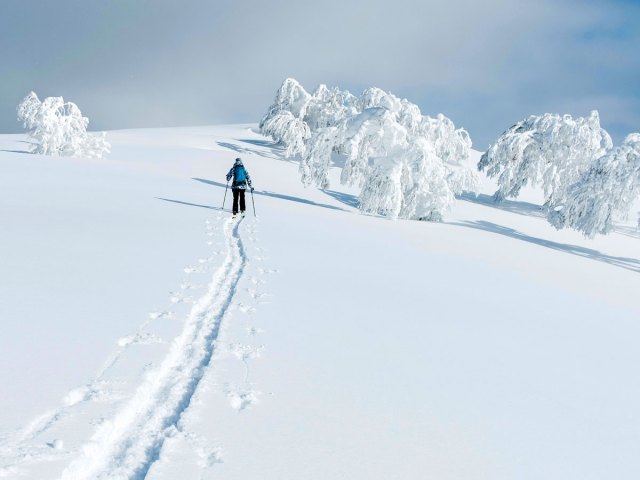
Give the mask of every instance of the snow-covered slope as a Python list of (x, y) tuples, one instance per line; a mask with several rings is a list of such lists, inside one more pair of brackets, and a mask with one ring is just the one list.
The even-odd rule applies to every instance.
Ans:
[[(340, 187), (334, 170), (332, 190), (304, 189), (299, 182), (296, 162), (283, 160), (280, 149), (254, 131), (254, 125), (111, 131), (112, 155), (100, 161), (26, 155), (22, 136), (0, 135), (0, 352), (0, 478), (51, 479), (387, 479), (391, 478), (496, 479), (636, 478), (640, 473), (636, 446), (640, 443), (638, 364), (640, 234), (630, 226), (589, 242), (572, 231), (557, 232), (541, 217), (535, 192), (497, 206), (489, 200), (494, 186), (486, 180), (481, 196), (461, 198), (443, 223), (392, 221), (357, 213), (353, 191)], [(236, 155), (242, 156), (254, 181), (256, 216), (233, 220), (222, 208), (226, 173)]]

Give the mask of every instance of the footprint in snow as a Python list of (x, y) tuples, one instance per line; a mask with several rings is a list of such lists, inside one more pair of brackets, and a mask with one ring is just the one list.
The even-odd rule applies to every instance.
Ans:
[(270, 294), (262, 292), (260, 292), (256, 289), (247, 289), (247, 291), (251, 297), (252, 298), (256, 301), (262, 300), (266, 298), (270, 297)]
[(247, 331), (248, 335), (252, 336), (256, 336), (260, 334), (264, 333), (264, 330), (260, 328), (256, 327), (247, 327)]
[(200, 266), (188, 266), (183, 269), (183, 270), (186, 274), (201, 273), (205, 272), (204, 271), (204, 269)]
[(182, 303), (191, 303), (193, 302), (193, 298), (188, 296), (186, 296), (181, 292), (170, 292), (170, 299), (169, 297), (170, 302), (175, 304)]
[(193, 450), (198, 458), (197, 465), (202, 469), (207, 469), (219, 463), (223, 463), (222, 450), (219, 446), (211, 445), (211, 442), (201, 435), (193, 432), (185, 432), (176, 430), (175, 432), (170, 432), (168, 436), (178, 437), (178, 436), (182, 437)]
[(152, 344), (165, 343), (163, 339), (149, 332), (145, 333), (140, 332), (135, 334), (120, 338), (117, 342), (117, 345), (124, 348), (130, 345), (134, 345), (138, 344), (145, 345)]
[(52, 441), (47, 443), (46, 445), (53, 449), (58, 450), (62, 450), (64, 447), (64, 442), (60, 439), (56, 439)]
[(122, 399), (122, 394), (111, 391), (109, 382), (96, 382), (98, 383), (83, 386), (73, 389), (63, 398), (63, 404), (67, 407), (72, 407), (82, 402), (88, 402), (86, 401), (106, 403), (116, 401)]
[(87, 385), (86, 386), (78, 387), (69, 391), (63, 399), (63, 404), (68, 407), (73, 406), (81, 402), (86, 401), (90, 399), (94, 389)]
[(210, 468), (217, 464), (223, 463), (222, 453), (220, 449), (204, 446), (195, 448), (195, 451), (199, 459), (197, 463), (198, 466), (203, 469)]
[(246, 362), (251, 359), (258, 358), (264, 348), (264, 345), (256, 346), (245, 344), (235, 343), (229, 345), (229, 351), (235, 356), (239, 359)]
[(151, 320), (155, 320), (163, 318), (173, 318), (175, 314), (175, 312), (171, 311), (161, 311), (159, 312), (150, 312), (149, 315), (149, 319)]
[(201, 285), (195, 285), (188, 282), (183, 282), (185, 283), (181, 283), (180, 288), (183, 290), (187, 290), (198, 289), (204, 287)]
[(240, 303), (238, 303), (238, 309), (243, 313), (248, 314), (252, 314), (256, 312), (256, 308), (252, 306)]
[(90, 425), (95, 427), (99, 426), (103, 424), (107, 421), (107, 418), (103, 417), (100, 417), (93, 419), (88, 422)]
[(231, 390), (227, 392), (227, 397), (230, 403), (231, 407), (238, 411), (242, 411), (249, 407), (258, 403), (259, 401), (259, 392), (252, 390), (247, 390), (241, 391)]
[(258, 272), (262, 275), (269, 274), (278, 273), (278, 270), (276, 269), (270, 269), (258, 268)]

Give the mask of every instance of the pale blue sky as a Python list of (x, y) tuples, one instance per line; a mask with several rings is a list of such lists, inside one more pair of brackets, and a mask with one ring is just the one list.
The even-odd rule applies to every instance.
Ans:
[(311, 91), (319, 82), (359, 91), (375, 85), (417, 103), (425, 114), (444, 113), (469, 131), (477, 148), (483, 149), (505, 129), (528, 114), (550, 112), (586, 115), (592, 109), (599, 109), (602, 123), (618, 141), (627, 133), (640, 130), (640, 1), (507, 0), (463, 1), (376, 0), (360, 1), (329, 0), (314, 2), (282, 0), (208, 1), (198, 0), (3, 0), (0, 6), (0, 132), (22, 131), (15, 118), (15, 106), (32, 89), (40, 96), (61, 95), (77, 104), (90, 119), (92, 129), (186, 125), (259, 121), (284, 77), (294, 76)]

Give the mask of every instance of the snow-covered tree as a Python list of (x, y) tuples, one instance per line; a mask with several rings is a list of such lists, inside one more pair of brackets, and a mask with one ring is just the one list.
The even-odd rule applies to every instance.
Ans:
[(267, 117), (262, 121), (261, 126), (262, 133), (271, 137), (285, 147), (285, 157), (291, 157), (305, 152), (306, 145), (306, 141), (310, 136), (310, 130), (308, 126), (305, 122), (288, 111), (282, 110), (275, 113)]
[(346, 91), (321, 85), (310, 95), (294, 79), (286, 79), (260, 125), (262, 131), (286, 147), (285, 156), (302, 155), (300, 170), (302, 182), (306, 185), (314, 184), (323, 188), (329, 188), (329, 172), (334, 155), (344, 156), (344, 164), (340, 178), (342, 183), (361, 187), (360, 208), (364, 211), (396, 218), (439, 220), (455, 200), (455, 194), (476, 189), (477, 175), (460, 164), (468, 158), (471, 142), (466, 130), (456, 129), (452, 121), (441, 114), (434, 118), (422, 115), (417, 105), (375, 87), (366, 89), (359, 98)]
[(502, 134), (482, 157), (478, 165), (480, 171), (486, 170), (489, 177), (498, 177), (498, 189), (495, 193), (495, 199), (499, 201), (508, 197), (517, 197), (522, 187), (527, 185), (543, 187), (546, 205), (551, 208), (563, 202), (566, 196), (568, 187), (576, 182), (593, 161), (603, 155), (612, 145), (611, 139), (608, 133), (600, 127), (598, 112), (594, 110), (588, 117), (575, 119), (568, 115), (545, 114), (541, 116), (532, 116), (518, 123)]
[[(416, 105), (376, 88), (369, 88), (359, 98), (347, 97), (348, 101), (333, 103), (339, 113), (333, 117), (325, 114), (322, 118), (333, 118), (322, 127), (313, 129), (300, 165), (301, 179), (305, 185), (315, 184), (323, 188), (329, 188), (329, 172), (334, 154), (344, 156), (344, 165), (341, 172), (340, 183), (362, 187), (359, 204), (362, 211), (398, 218), (439, 220), (455, 200), (455, 194), (476, 189), (477, 175), (459, 164), (468, 157), (471, 144), (468, 134), (462, 129), (456, 129), (451, 121), (442, 115), (435, 118), (423, 116)], [(315, 100), (327, 96), (323, 95), (314, 95)], [(330, 106), (324, 106), (325, 111), (331, 111)]]
[(33, 140), (31, 149), (33, 153), (48, 155), (61, 155), (78, 157), (101, 158), (103, 154), (110, 151), (110, 146), (106, 139), (106, 133), (91, 135), (86, 131), (89, 120), (83, 116), (77, 105), (71, 102), (64, 102), (63, 97), (48, 97), (41, 101), (34, 92), (30, 92), (17, 107), (18, 118), (29, 131), (29, 137)]
[(610, 232), (613, 227), (614, 219), (626, 217), (633, 202), (640, 197), (640, 133), (634, 133), (627, 136), (622, 145), (612, 149), (591, 164), (578, 181), (570, 187), (566, 201), (549, 212), (548, 219), (556, 228), (571, 227), (589, 237)]

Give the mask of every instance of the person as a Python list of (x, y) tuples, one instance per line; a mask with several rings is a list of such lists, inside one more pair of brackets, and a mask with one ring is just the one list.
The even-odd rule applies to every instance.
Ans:
[(251, 180), (248, 172), (244, 166), (240, 158), (236, 158), (234, 164), (226, 177), (228, 182), (233, 178), (232, 187), (231, 185), (233, 196), (233, 215), (236, 216), (239, 210), (243, 216), (246, 208), (245, 201), (245, 191), (247, 186), (253, 191)]

